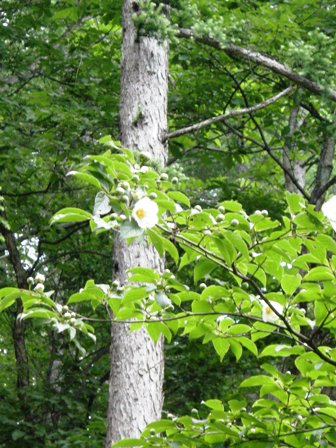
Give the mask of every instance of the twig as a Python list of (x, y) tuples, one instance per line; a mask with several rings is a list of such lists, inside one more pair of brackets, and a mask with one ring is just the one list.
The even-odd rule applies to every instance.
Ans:
[(240, 109), (236, 110), (214, 117), (205, 120), (193, 125), (188, 126), (184, 128), (168, 133), (164, 135), (163, 140), (164, 142), (170, 139), (178, 137), (188, 133), (193, 132), (210, 125), (214, 123), (224, 121), (230, 118), (253, 113), (268, 106), (284, 96), (292, 92), (293, 88), (292, 85), (281, 92), (270, 98), (254, 106)]

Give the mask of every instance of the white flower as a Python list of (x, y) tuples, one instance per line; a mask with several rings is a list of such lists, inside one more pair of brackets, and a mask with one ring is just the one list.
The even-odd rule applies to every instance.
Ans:
[(35, 286), (34, 290), (40, 293), (43, 293), (44, 291), (44, 284), (40, 283), (39, 283)]
[(329, 220), (334, 230), (336, 231), (336, 195), (335, 195), (322, 205), (322, 209), (321, 209), (323, 213)]
[(45, 276), (43, 274), (39, 273), (35, 276), (35, 282), (38, 283), (44, 283), (45, 281)]
[(153, 201), (147, 197), (138, 200), (133, 209), (132, 216), (136, 221), (140, 228), (146, 229), (147, 228), (151, 228), (155, 226), (158, 222), (158, 205)]
[[(278, 320), (279, 319), (278, 317), (267, 303), (263, 302), (262, 307), (262, 318), (264, 322), (272, 322), (272, 323)], [(281, 314), (283, 313), (283, 306), (277, 302), (271, 301), (270, 303), (277, 312)]]

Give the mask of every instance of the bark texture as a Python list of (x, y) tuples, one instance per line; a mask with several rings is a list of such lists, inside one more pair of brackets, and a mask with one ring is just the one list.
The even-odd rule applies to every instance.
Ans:
[[(25, 342), (25, 328), (24, 321), (17, 318), (17, 316), (23, 312), (23, 308), (21, 299), (17, 299), (15, 318), (12, 330), (17, 372), (17, 382), (18, 396), (23, 401), (22, 405), (25, 406), (25, 399), (24, 388), (29, 385), (29, 370), (28, 357)], [(8, 251), (10, 260), (14, 270), (18, 287), (23, 289), (27, 289), (27, 274), (22, 265), (14, 234), (8, 229), (0, 223), (0, 231), (4, 238), (6, 247)]]
[(299, 187), (304, 188), (305, 186), (305, 162), (295, 157), (295, 132), (298, 131), (303, 124), (306, 114), (305, 112), (301, 118), (299, 116), (300, 110), (300, 106), (296, 105), (291, 111), (289, 119), (289, 132), (283, 150), (283, 161), (285, 180), (285, 187), (287, 191), (301, 194)]
[[(138, 1), (125, 0), (123, 10), (122, 84), (121, 89), (121, 106), (120, 115), (121, 139), (124, 146), (148, 152), (157, 162), (163, 165), (167, 159), (166, 149), (161, 140), (167, 129), (167, 82), (168, 76), (167, 47), (153, 38), (145, 37), (138, 37), (132, 22), (132, 15), (138, 11)], [(163, 398), (162, 390), (163, 374), (163, 344), (161, 339), (155, 345), (145, 330), (130, 333), (127, 324), (114, 324), (111, 333), (111, 370), (109, 382), (109, 395), (106, 448), (110, 448), (111, 444), (122, 438), (129, 437), (138, 437), (149, 422), (160, 418)], [(163, 263), (153, 247), (146, 244), (134, 243), (129, 246), (117, 236), (114, 244), (115, 276), (123, 285), (127, 280), (127, 269), (138, 266), (162, 269)]]
[(333, 163), (335, 148), (335, 138), (333, 135), (329, 135), (327, 128), (324, 131), (324, 140), (322, 149), (318, 165), (315, 181), (315, 185), (311, 195), (310, 202), (316, 205), (315, 209), (320, 210), (324, 201), (326, 189), (324, 187), (327, 185), (331, 175), (333, 167)]

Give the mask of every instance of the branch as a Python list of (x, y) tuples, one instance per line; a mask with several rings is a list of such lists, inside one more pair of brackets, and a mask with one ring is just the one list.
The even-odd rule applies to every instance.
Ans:
[[(297, 180), (293, 174), (282, 162), (274, 153), (273, 155), (271, 148), (268, 143), (266, 139), (263, 131), (257, 120), (254, 117), (252, 113), (248, 113), (250, 117), (257, 129), (260, 135), (264, 148), (269, 155), (275, 162), (283, 171), (288, 178), (292, 181), (293, 185), (295, 185), (299, 192), (307, 199), (309, 199), (309, 196), (301, 185)], [(245, 91), (241, 87), (233, 74), (232, 75), (227, 69), (226, 71), (233, 81), (238, 85), (239, 85), (239, 89), (243, 99), (246, 106), (249, 107), (249, 103)]]
[(289, 87), (272, 97), (254, 106), (248, 108), (244, 108), (236, 110), (214, 117), (205, 120), (196, 124), (165, 134), (163, 138), (164, 142), (169, 139), (178, 137), (187, 133), (196, 131), (202, 128), (213, 124), (214, 123), (224, 121), (230, 118), (252, 113), (259, 110), (264, 108), (275, 102), (282, 97), (292, 92), (293, 87)]
[(65, 236), (62, 237), (57, 240), (52, 241), (41, 239), (40, 242), (41, 246), (43, 244), (52, 245), (56, 245), (62, 242), (70, 237), (79, 230), (87, 226), (87, 222), (83, 222), (85, 223), (76, 223), (69, 226), (70, 228), (71, 226), (72, 230), (68, 232)]
[(336, 91), (331, 89), (328, 91), (320, 84), (304, 76), (299, 74), (286, 65), (279, 62), (272, 58), (234, 44), (228, 44), (224, 45), (215, 39), (210, 37), (198, 37), (191, 29), (179, 29), (179, 37), (193, 39), (197, 42), (199, 42), (223, 51), (231, 57), (241, 59), (258, 64), (269, 69), (273, 72), (292, 81), (297, 85), (315, 94), (324, 95), (333, 101), (336, 101)]
[(49, 182), (46, 188), (41, 190), (32, 191), (20, 192), (15, 193), (3, 192), (2, 190), (1, 194), (2, 196), (13, 197), (21, 197), (38, 194), (44, 194), (48, 192), (51, 186), (52, 185), (50, 181)]

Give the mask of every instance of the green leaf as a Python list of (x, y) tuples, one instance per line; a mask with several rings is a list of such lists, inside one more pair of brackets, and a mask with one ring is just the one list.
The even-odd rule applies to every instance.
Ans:
[(235, 357), (237, 362), (241, 358), (242, 352), (242, 347), (240, 343), (239, 343), (237, 339), (229, 339), (230, 346), (231, 350)]
[(296, 355), (304, 353), (305, 349), (301, 346), (291, 346), (283, 344), (273, 344), (266, 347), (259, 356), (260, 357), (270, 356), (279, 357), (285, 357), (293, 355)]
[(206, 406), (211, 409), (218, 411), (224, 411), (224, 409), (223, 402), (217, 399), (209, 399), (202, 403)]
[(167, 239), (162, 237), (162, 239), (161, 239), (164, 250), (170, 254), (176, 265), (178, 265), (179, 261), (179, 255), (178, 251), (176, 247), (171, 241)]
[(330, 268), (324, 266), (320, 266), (318, 267), (312, 268), (305, 276), (303, 280), (306, 281), (311, 281), (311, 282), (327, 280), (332, 280), (336, 279)]
[(144, 229), (140, 228), (134, 220), (132, 219), (133, 220), (128, 220), (123, 222), (123, 223), (120, 227), (120, 234), (121, 238), (125, 239), (134, 238), (141, 236), (144, 232)]
[(140, 267), (135, 267), (137, 268), (132, 268), (127, 271), (132, 274), (134, 274), (128, 279), (131, 281), (136, 282), (151, 283), (155, 284), (159, 282), (160, 280), (160, 276), (157, 271), (154, 270), (150, 268)]
[(90, 184), (99, 189), (101, 188), (101, 185), (98, 179), (91, 174), (87, 173), (88, 172), (75, 171), (71, 171), (66, 175), (71, 175), (76, 177), (82, 180), (87, 184)]
[(190, 206), (190, 201), (188, 197), (184, 194), (179, 191), (171, 191), (167, 193), (168, 196), (176, 202), (185, 205), (189, 208)]
[(35, 308), (21, 314), (21, 316), (23, 319), (34, 318), (42, 318), (46, 319), (53, 318), (57, 318), (57, 314), (55, 312), (48, 310), (44, 308)]
[(13, 305), (16, 301), (21, 295), (21, 291), (17, 288), (15, 288), (8, 287), (0, 290), (0, 312), (1, 312), (6, 309)]
[(286, 200), (288, 204), (289, 209), (292, 214), (295, 214), (302, 211), (304, 208), (305, 210), (305, 204), (304, 200), (301, 195), (294, 193), (290, 193), (287, 191), (285, 192), (286, 198)]
[(94, 215), (104, 215), (110, 212), (112, 207), (110, 205), (108, 196), (102, 191), (99, 191), (96, 195), (95, 200), (94, 207), (93, 211)]
[(112, 445), (112, 448), (123, 447), (127, 447), (142, 446), (146, 443), (145, 442), (144, 440), (131, 438), (129, 439), (124, 439), (119, 441)]
[(226, 210), (232, 211), (233, 212), (239, 212), (242, 210), (242, 206), (239, 202), (230, 200), (226, 201), (224, 201), (219, 204), (220, 205), (224, 206)]
[(225, 355), (228, 351), (230, 348), (230, 344), (228, 340), (221, 338), (216, 338), (212, 340), (212, 344), (213, 344), (215, 350), (219, 356), (221, 361), (222, 361)]
[(128, 290), (127, 291), (123, 297), (122, 301), (123, 305), (125, 304), (129, 304), (140, 300), (148, 296), (148, 292), (146, 288), (147, 287), (143, 287), (135, 286), (134, 287)]
[(299, 274), (295, 275), (290, 275), (286, 274), (282, 276), (281, 281), (281, 286), (285, 293), (290, 296), (291, 295), (295, 292), (300, 285), (301, 283), (301, 277)]
[(59, 211), (51, 218), (50, 223), (51, 225), (55, 223), (61, 223), (80, 222), (84, 221), (89, 220), (93, 217), (90, 213), (78, 208), (64, 208)]
[(274, 384), (274, 379), (268, 376), (264, 375), (257, 375), (246, 379), (245, 380), (241, 382), (240, 387), (250, 387), (261, 386), (265, 384)]
[(217, 268), (217, 264), (207, 259), (201, 259), (196, 265), (194, 269), (194, 280), (195, 284), (199, 282), (199, 280), (206, 278), (207, 278), (212, 271)]
[(258, 355), (258, 351), (257, 347), (254, 342), (246, 337), (239, 337), (238, 340), (243, 347), (244, 347), (257, 357)]
[(228, 334), (232, 335), (236, 335), (248, 333), (251, 331), (251, 327), (249, 325), (243, 324), (235, 324), (228, 328), (227, 333)]

